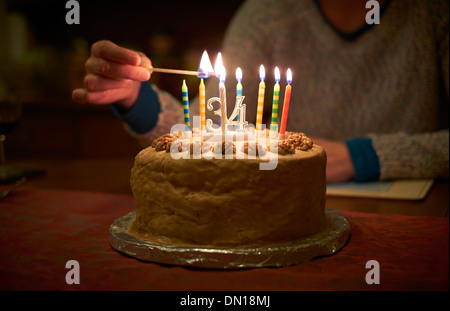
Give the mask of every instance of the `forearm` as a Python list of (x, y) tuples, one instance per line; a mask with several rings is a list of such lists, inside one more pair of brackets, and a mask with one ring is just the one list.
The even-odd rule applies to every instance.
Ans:
[(438, 132), (409, 135), (404, 133), (379, 135), (371, 135), (372, 143), (377, 154), (380, 165), (380, 179), (422, 178), (449, 178), (449, 130), (443, 130)]

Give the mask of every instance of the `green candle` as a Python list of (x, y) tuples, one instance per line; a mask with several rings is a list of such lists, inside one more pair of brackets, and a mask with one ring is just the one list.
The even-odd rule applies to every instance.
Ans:
[(276, 82), (274, 86), (273, 99), (272, 111), (271, 122), (271, 131), (276, 131), (278, 122), (278, 107), (279, 99), (280, 87), (279, 83), (280, 79), (280, 72), (278, 67), (275, 67), (275, 80)]

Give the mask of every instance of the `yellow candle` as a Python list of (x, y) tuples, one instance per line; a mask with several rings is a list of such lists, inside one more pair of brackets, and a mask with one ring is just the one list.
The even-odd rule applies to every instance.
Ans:
[(201, 126), (201, 131), (204, 131), (205, 129), (205, 88), (204, 81), (205, 80), (201, 79), (199, 87), (199, 106), (200, 110)]
[(265, 70), (263, 65), (261, 65), (260, 68), (260, 77), (261, 81), (259, 85), (258, 98), (257, 111), (256, 126), (256, 130), (261, 131), (262, 124), (263, 110), (264, 105), (265, 85), (265, 81), (264, 83), (265, 75)]

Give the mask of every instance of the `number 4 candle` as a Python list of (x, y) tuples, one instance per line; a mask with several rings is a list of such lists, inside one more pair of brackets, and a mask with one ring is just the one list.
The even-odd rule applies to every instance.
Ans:
[(288, 85), (286, 86), (285, 93), (283, 108), (283, 112), (282, 117), (280, 131), (280, 138), (284, 138), (287, 120), (288, 116), (289, 104), (291, 95), (291, 91), (292, 87), (291, 88), (292, 78), (292, 73), (290, 69), (288, 69), (287, 72), (286, 77)]

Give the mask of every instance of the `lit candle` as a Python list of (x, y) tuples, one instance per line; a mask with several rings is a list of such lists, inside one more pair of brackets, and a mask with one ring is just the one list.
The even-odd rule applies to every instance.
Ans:
[[(236, 70), (236, 78), (237, 82), (236, 91), (236, 96), (238, 97), (242, 97), (243, 91), (242, 82), (241, 84), (242, 78), (242, 71), (240, 67), (239, 66)], [(237, 113), (236, 120), (239, 121), (240, 116)]]
[(280, 135), (284, 135), (285, 133), (286, 125), (288, 116), (289, 104), (291, 95), (291, 91), (292, 87), (291, 88), (292, 78), (292, 73), (290, 69), (288, 69), (287, 72), (286, 77), (288, 85), (286, 86), (285, 93), (283, 108), (283, 112), (282, 117), (280, 129)]
[(201, 131), (204, 131), (205, 127), (205, 87), (204, 83), (203, 78), (208, 78), (210, 73), (213, 73), (213, 68), (208, 55), (207, 51), (204, 51), (201, 58), (200, 64), (198, 70), (201, 74), (199, 74), (199, 78), (201, 78), (200, 84), (199, 87), (199, 106), (201, 125)]
[(205, 127), (205, 87), (203, 77), (200, 82), (199, 89), (199, 97), (200, 115), (201, 127), (201, 131), (204, 131)]
[(260, 68), (260, 77), (261, 81), (259, 85), (258, 98), (257, 112), (256, 125), (256, 130), (261, 131), (262, 124), (263, 110), (264, 105), (265, 85), (265, 81), (264, 83), (265, 77), (265, 70), (263, 65), (261, 65)]
[(271, 131), (276, 131), (276, 126), (278, 123), (278, 107), (280, 88), (279, 82), (280, 80), (280, 72), (278, 67), (275, 67), (275, 80), (276, 82), (274, 86), (273, 99), (272, 111), (271, 122)]
[(240, 67), (239, 66), (236, 70), (236, 77), (237, 83), (236, 90), (236, 94), (238, 97), (242, 97), (243, 89), (241, 81), (242, 81), (242, 71)]
[(182, 91), (182, 96), (184, 112), (184, 117), (185, 121), (186, 131), (189, 131), (190, 129), (189, 107), (188, 90), (185, 80), (183, 80)]

